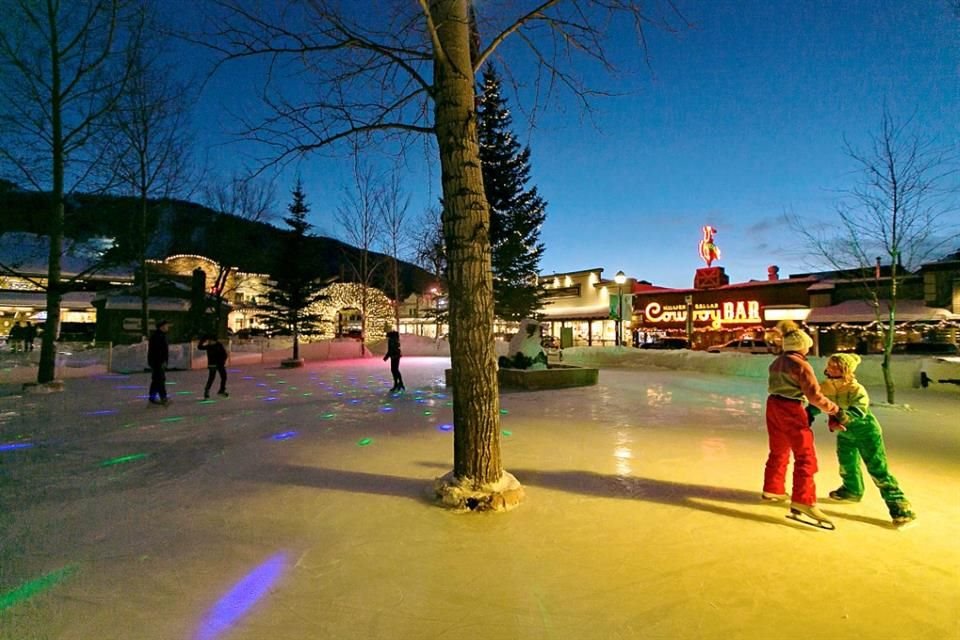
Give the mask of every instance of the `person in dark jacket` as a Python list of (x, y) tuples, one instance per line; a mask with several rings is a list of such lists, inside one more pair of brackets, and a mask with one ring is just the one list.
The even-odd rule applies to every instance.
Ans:
[(220, 384), (218, 394), (225, 397), (230, 396), (226, 390), (227, 375), (225, 367), (228, 357), (227, 351), (222, 343), (214, 336), (205, 336), (199, 341), (197, 349), (205, 351), (207, 355), (208, 377), (204, 391), (204, 399), (208, 399), (210, 390), (213, 384), (215, 377), (219, 372), (220, 380)]
[(389, 359), (391, 364), (391, 372), (393, 379), (393, 386), (389, 392), (398, 392), (405, 389), (399, 367), (400, 359), (402, 355), (400, 345), (400, 339), (398, 331), (387, 331), (386, 336), (388, 341), (387, 352), (383, 359), (385, 361)]
[(167, 334), (170, 325), (167, 321), (162, 319), (157, 321), (156, 328), (149, 337), (147, 360), (151, 371), (151, 381), (149, 393), (149, 403), (154, 404), (168, 405), (167, 393), (165, 383), (165, 370), (168, 364), (169, 350), (167, 339)]

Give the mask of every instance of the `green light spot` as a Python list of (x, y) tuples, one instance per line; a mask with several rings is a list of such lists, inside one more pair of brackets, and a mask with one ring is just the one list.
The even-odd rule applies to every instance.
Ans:
[(505, 415), (509, 413), (510, 412), (506, 409), (500, 409), (500, 413), (501, 415)]
[(358, 446), (367, 446), (371, 444), (373, 439), (369, 438), (363, 438), (357, 442)]
[(302, 393), (302, 396), (306, 397), (314, 395), (313, 394), (313, 392), (304, 392), (306, 393)]
[(139, 453), (137, 454), (132, 454), (111, 459), (105, 460), (99, 463), (98, 467), (104, 467), (131, 462), (147, 458), (150, 455), (146, 453)]
[(64, 580), (78, 570), (76, 566), (69, 566), (63, 569), (49, 573), (35, 580), (25, 583), (19, 587), (0, 596), (0, 611), (26, 600), (41, 592), (54, 586)]
[(199, 404), (211, 404), (216, 403), (216, 400), (210, 399), (204, 399), (199, 402)]
[(181, 415), (176, 417), (169, 417), (159, 420), (159, 422), (165, 423), (178, 422), (183, 420), (184, 419)]
[(429, 410), (425, 410), (423, 413), (423, 415), (428, 416), (432, 415), (433, 412)]
[(334, 418), (336, 414), (331, 412), (323, 414), (320, 417), (323, 419), (328, 420)]
[(512, 434), (512, 432), (508, 430), (502, 430), (502, 434), (505, 436), (511, 436)]
[(179, 391), (175, 392), (175, 395), (192, 395), (195, 393), (192, 391)]

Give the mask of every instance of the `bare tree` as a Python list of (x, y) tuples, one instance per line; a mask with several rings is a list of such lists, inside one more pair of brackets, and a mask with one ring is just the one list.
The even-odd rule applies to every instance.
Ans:
[(379, 205), (379, 210), (383, 232), (383, 243), (386, 255), (390, 256), (390, 272), (388, 276), (388, 285), (392, 290), (392, 298), (394, 302), (394, 326), (398, 331), (400, 324), (400, 302), (404, 295), (400, 279), (400, 263), (402, 256), (409, 250), (411, 237), (407, 219), (410, 197), (403, 190), (399, 172), (393, 171), (384, 186)]
[(137, 256), (140, 267), (141, 325), (142, 336), (149, 336), (149, 276), (147, 268), (148, 224), (151, 198), (168, 198), (188, 190), (193, 182), (191, 163), (191, 135), (186, 117), (190, 108), (187, 86), (175, 81), (173, 68), (161, 62), (162, 43), (152, 41), (142, 44), (131, 60), (130, 77), (125, 90), (109, 119), (110, 127), (117, 132), (115, 139), (117, 148), (115, 173), (125, 188), (133, 194), (137, 202)]
[[(923, 263), (946, 252), (960, 239), (956, 217), (958, 209), (957, 194), (958, 161), (954, 151), (917, 131), (910, 120), (900, 123), (885, 109), (877, 132), (871, 135), (868, 149), (859, 149), (845, 139), (844, 146), (856, 169), (858, 180), (851, 188), (844, 190), (836, 211), (840, 225), (835, 234), (821, 227), (811, 229), (795, 219), (792, 225), (803, 233), (815, 254), (839, 271), (849, 270), (858, 274), (865, 298), (871, 303), (884, 330), (883, 369), (887, 401), (894, 404), (895, 390), (891, 359), (896, 332), (897, 300), (904, 279), (914, 274)], [(889, 277), (880, 277), (881, 259), (881, 255), (889, 264)]]
[(233, 215), (255, 222), (271, 222), (275, 216), (276, 187), (275, 182), (247, 174), (233, 173), (227, 180), (212, 183), (203, 190), (204, 203), (219, 214)]
[(447, 262), (441, 210), (437, 208), (430, 208), (424, 212), (419, 225), (420, 233), (415, 239), (415, 259), (417, 264), (431, 273), (434, 277), (436, 285), (431, 293), (433, 308), (428, 311), (433, 315), (436, 327), (435, 336), (439, 338), (441, 324), (446, 321), (446, 314), (441, 312), (437, 304), (440, 289), (445, 287)]
[[(212, 39), (232, 61), (260, 55), (270, 60), (271, 80), (299, 63), (297, 97), (286, 98), (277, 86), (262, 91), (272, 116), (249, 123), (248, 136), (265, 144), (272, 165), (282, 163), (351, 138), (355, 144), (402, 142), (404, 134), (429, 134), (436, 141), (443, 195), (443, 223), (448, 262), (449, 309), (454, 395), (454, 461), (452, 473), (438, 483), (438, 493), (445, 502), (469, 509), (505, 509), (522, 500), (522, 487), (502, 468), (489, 234), (489, 208), (484, 195), (476, 128), (475, 71), (508, 39), (528, 45), (538, 65), (546, 94), (565, 87), (586, 105), (590, 94), (570, 62), (584, 56), (592, 66), (581, 70), (585, 77), (596, 77), (596, 70), (613, 68), (602, 44), (611, 19), (624, 18), (633, 22), (641, 48), (649, 3), (638, 0), (522, 0), (475, 5), (482, 23), (471, 24), (469, 0), (383, 0), (372, 13), (367, 5), (323, 0), (269, 6), (264, 13), (256, 13), (240, 0), (213, 0), (218, 10)], [(477, 41), (481, 34), (492, 34), (487, 42)], [(672, 11), (669, 0), (660, 3)]]
[(23, 0), (11, 0), (3, 4), (3, 28), (0, 32), (0, 68), (2, 111), (0, 123), (0, 157), (38, 190), (50, 192), (50, 208), (47, 214), (49, 242), (48, 273), (46, 285), (46, 318), (37, 379), (40, 384), (52, 381), (55, 375), (55, 341), (60, 329), (61, 301), (65, 288), (61, 273), (64, 233), (64, 196), (105, 167), (105, 146), (97, 144), (109, 135), (105, 124), (126, 86), (132, 68), (130, 54), (138, 41), (141, 22), (139, 12), (126, 0), (74, 0), (70, 2)]
[(373, 248), (383, 240), (383, 219), (381, 214), (384, 196), (384, 182), (369, 166), (364, 166), (357, 157), (354, 164), (353, 183), (350, 187), (344, 188), (343, 202), (337, 209), (335, 215), (336, 221), (344, 233), (346, 241), (358, 250), (357, 255), (345, 254), (345, 258), (353, 272), (350, 278), (361, 285), (361, 335), (360, 346), (361, 356), (365, 351), (365, 341), (367, 336), (368, 306), (368, 290), (373, 284), (376, 272), (382, 265), (382, 261), (373, 252)]

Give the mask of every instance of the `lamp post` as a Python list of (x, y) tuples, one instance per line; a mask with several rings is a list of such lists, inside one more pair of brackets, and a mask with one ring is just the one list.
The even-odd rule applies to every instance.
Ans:
[(617, 328), (615, 345), (619, 346), (622, 341), (622, 286), (626, 280), (626, 276), (622, 270), (615, 275), (614, 280), (618, 286), (618, 313), (616, 326)]

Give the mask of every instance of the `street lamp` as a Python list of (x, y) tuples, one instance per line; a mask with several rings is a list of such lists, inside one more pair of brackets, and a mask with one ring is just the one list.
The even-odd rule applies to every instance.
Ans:
[(618, 313), (616, 326), (617, 326), (616, 340), (615, 343), (618, 347), (621, 343), (622, 339), (622, 286), (626, 280), (626, 276), (622, 270), (615, 275), (614, 280), (618, 286)]

